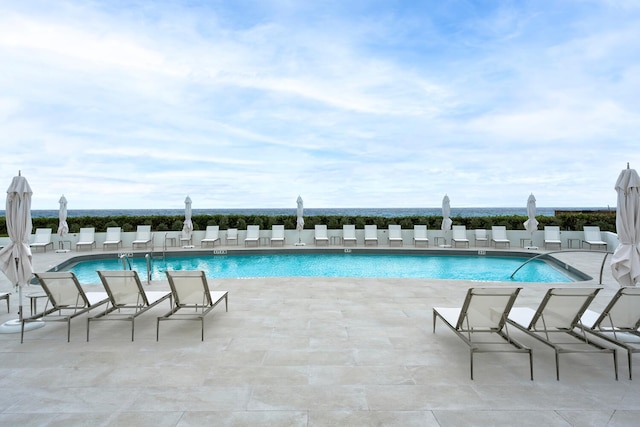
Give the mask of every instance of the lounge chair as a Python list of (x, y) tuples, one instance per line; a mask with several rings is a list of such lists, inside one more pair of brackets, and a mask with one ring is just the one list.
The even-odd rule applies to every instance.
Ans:
[(375, 243), (376, 247), (378, 244), (377, 229), (377, 225), (365, 225), (365, 232), (364, 243), (365, 247), (368, 243)]
[(252, 243), (255, 243), (255, 246), (259, 246), (259, 226), (257, 225), (248, 225), (247, 228), (247, 232), (246, 237), (244, 240), (245, 246), (247, 246)]
[[(615, 349), (605, 347), (589, 339), (586, 333), (579, 323), (582, 316), (601, 288), (551, 288), (546, 293), (537, 309), (525, 307), (513, 307), (508, 316), (508, 322), (530, 336), (553, 348), (555, 352), (556, 378), (560, 379), (559, 362), (559, 355), (566, 353), (590, 353), (613, 354), (615, 377), (617, 381), (618, 373), (616, 353)], [(560, 336), (564, 341), (556, 339)], [(567, 341), (567, 336), (571, 341)]]
[(219, 303), (224, 299), (226, 312), (228, 309), (228, 291), (210, 291), (204, 271), (182, 271), (166, 271), (166, 273), (175, 303), (172, 309), (165, 315), (157, 318), (157, 334), (156, 339), (159, 340), (159, 334), (160, 322), (166, 320), (200, 320), (201, 324), (201, 340), (204, 341), (204, 317)]
[(354, 247), (355, 246), (357, 245), (357, 241), (355, 229), (355, 225), (351, 224), (344, 224), (343, 227), (343, 243), (346, 247), (347, 243), (353, 243)]
[(285, 242), (284, 229), (284, 225), (273, 225), (272, 228), (272, 235), (270, 240), (270, 244), (273, 246), (274, 243), (280, 243), (283, 247)]
[[(468, 345), (470, 350), (470, 374), (473, 381), (474, 367), (474, 354), (486, 352), (508, 352), (529, 354), (530, 377), (533, 381), (532, 350), (515, 340), (509, 333), (506, 321), (509, 313), (521, 288), (490, 288), (469, 288), (462, 307), (452, 308), (433, 308), (433, 330), (435, 334), (436, 321), (438, 317)], [(487, 334), (494, 334), (501, 340), (486, 340)]]
[(475, 229), (474, 232), (474, 244), (477, 248), (479, 242), (481, 242), (483, 247), (488, 245), (489, 238), (488, 240), (488, 234), (486, 229)]
[(510, 247), (510, 241), (507, 237), (506, 228), (505, 226), (492, 226), (492, 234), (491, 241), (493, 246), (497, 248), (498, 245), (502, 245), (505, 247)]
[(25, 323), (41, 321), (65, 321), (67, 324), (67, 341), (70, 342), (70, 333), (71, 319), (81, 315), (103, 304), (107, 303), (108, 297), (107, 292), (85, 292), (78, 281), (73, 272), (47, 272), (45, 273), (35, 273), (35, 275), (48, 298), (47, 304), (42, 312), (27, 318), (23, 318), (21, 328), (21, 343), (23, 342), (24, 336)]
[(3, 300), (5, 300), (7, 305), (7, 313), (11, 312), (10, 311), (10, 297), (11, 293), (9, 292), (4, 292), (0, 293), (0, 301)]
[(549, 246), (557, 245), (559, 250), (562, 248), (562, 243), (560, 237), (560, 226), (545, 226), (544, 229), (544, 250)]
[(145, 291), (137, 273), (135, 270), (124, 270), (102, 271), (98, 270), (98, 274), (105, 289), (108, 295), (109, 300), (104, 311), (93, 317), (87, 318), (87, 341), (89, 341), (90, 327), (91, 322), (98, 321), (127, 321), (131, 322), (131, 336), (133, 342), (134, 340), (135, 326), (135, 319), (140, 315), (164, 301), (168, 299), (172, 307), (172, 293), (168, 291)]
[(466, 226), (462, 225), (453, 225), (452, 228), (452, 238), (453, 246), (456, 247), (458, 243), (466, 244), (468, 248), (470, 244), (466, 231)]
[(327, 245), (329, 244), (329, 240), (327, 232), (327, 226), (323, 224), (317, 224), (315, 225), (314, 236), (314, 243), (316, 246), (320, 243), (324, 243)]
[(632, 380), (632, 354), (640, 352), (640, 288), (634, 287), (621, 287), (601, 313), (587, 309), (581, 318), (582, 325), (588, 332), (593, 334), (600, 338), (624, 348), (627, 350), (628, 356), (629, 379)]
[(228, 244), (230, 240), (231, 241), (235, 241), (237, 246), (238, 244), (238, 229), (236, 228), (229, 228), (227, 231), (225, 238), (225, 243)]
[(132, 243), (132, 249), (134, 249), (138, 246), (142, 246), (143, 244), (146, 249), (148, 244), (153, 242), (153, 234), (151, 231), (151, 225), (138, 225), (137, 228), (136, 235)]
[(425, 243), (428, 248), (429, 244), (429, 241), (427, 231), (427, 225), (414, 225), (414, 234), (413, 238), (414, 246), (417, 246), (419, 242), (420, 243)]
[(395, 243), (399, 243), (399, 246), (403, 246), (402, 232), (401, 225), (397, 225), (391, 224), (388, 227), (389, 234), (388, 235), (389, 242), (389, 246), (392, 246), (394, 242)]
[(221, 241), (219, 235), (219, 225), (210, 225), (206, 227), (204, 238), (201, 241), (201, 247), (210, 244), (215, 247), (216, 242), (221, 245)]
[(51, 239), (52, 231), (50, 228), (37, 228), (35, 234), (35, 238), (34, 242), (30, 244), (30, 248), (43, 248), (44, 252), (46, 252), (46, 248), (50, 245), (53, 250), (53, 243)]
[(107, 248), (107, 247), (111, 245), (115, 245), (117, 250), (122, 244), (121, 233), (121, 227), (108, 227), (106, 233), (105, 241), (103, 243), (103, 250)]
[(583, 244), (589, 245), (589, 249), (592, 249), (593, 246), (604, 247), (605, 251), (607, 248), (607, 243), (602, 240), (600, 228), (597, 226), (584, 226), (583, 229), (584, 233), (584, 237)]
[(95, 228), (91, 227), (92, 228), (81, 228), (79, 234), (79, 239), (76, 245), (76, 249), (79, 250), (84, 247), (91, 249), (96, 247), (95, 234)]

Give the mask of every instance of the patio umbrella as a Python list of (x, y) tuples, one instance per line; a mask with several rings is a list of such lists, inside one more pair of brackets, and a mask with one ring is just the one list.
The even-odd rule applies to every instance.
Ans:
[(302, 198), (298, 195), (297, 202), (297, 216), (296, 229), (298, 232), (299, 236), (299, 240), (298, 245), (302, 245), (300, 234), (304, 227), (303, 208), (303, 202)]
[[(14, 177), (7, 191), (6, 209), (5, 213), (7, 230), (10, 240), (9, 244), (0, 251), (0, 268), (11, 282), (19, 288), (19, 321), (8, 321), (2, 326), (11, 328), (10, 332), (18, 332), (23, 315), (22, 298), (22, 287), (30, 281), (33, 275), (33, 270), (31, 260), (32, 255), (29, 244), (32, 229), (31, 204), (32, 191), (27, 180), (20, 175)], [(12, 330), (17, 326), (18, 330)]]
[(59, 200), (60, 207), (59, 210), (59, 224), (58, 233), (60, 237), (64, 237), (69, 231), (68, 225), (66, 220), (67, 218), (67, 200), (63, 194)]
[(640, 250), (638, 246), (640, 242), (640, 178), (635, 170), (628, 167), (621, 172), (615, 186), (617, 194), (616, 228), (620, 244), (615, 250), (611, 260), (612, 275), (623, 286), (635, 286), (640, 280)]
[[(445, 193), (442, 203), (442, 211), (443, 219), (441, 229), (445, 234), (445, 237), (447, 231), (451, 230), (452, 222), (450, 218), (450, 201), (449, 197)], [(445, 240), (445, 246), (446, 244), (446, 238)]]
[(190, 239), (193, 230), (192, 215), (192, 207), (191, 209), (192, 201), (188, 195), (185, 200), (185, 219), (182, 232), (184, 238)]
[(527, 201), (527, 212), (528, 218), (523, 224), (526, 230), (530, 233), (531, 237), (531, 243), (533, 247), (533, 234), (538, 228), (538, 222), (535, 217), (536, 213), (536, 200), (533, 194), (530, 194)]

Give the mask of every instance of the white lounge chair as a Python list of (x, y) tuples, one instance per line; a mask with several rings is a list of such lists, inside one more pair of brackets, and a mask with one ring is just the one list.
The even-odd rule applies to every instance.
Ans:
[(135, 318), (169, 298), (170, 306), (173, 306), (172, 299), (173, 301), (172, 293), (168, 291), (145, 291), (137, 273), (135, 270), (114, 270), (112, 271), (99, 271), (97, 272), (108, 295), (109, 299), (104, 310), (95, 316), (87, 318), (87, 341), (89, 341), (90, 328), (91, 322), (112, 320), (119, 321), (127, 321), (131, 322), (131, 338), (134, 342), (135, 324)]
[(491, 239), (493, 246), (497, 247), (498, 245), (502, 245), (505, 247), (510, 247), (510, 241), (507, 237), (506, 230), (506, 226), (492, 226), (492, 235)]
[(399, 225), (390, 224), (388, 227), (389, 234), (388, 236), (389, 242), (389, 246), (392, 246), (394, 242), (395, 243), (399, 243), (399, 246), (403, 246), (403, 243), (401, 226)]
[(221, 241), (219, 235), (219, 225), (210, 225), (206, 227), (204, 238), (201, 241), (201, 247), (210, 244), (215, 247), (216, 242), (221, 245)]
[(584, 226), (583, 229), (584, 233), (584, 237), (583, 244), (589, 245), (589, 249), (592, 249), (593, 246), (604, 247), (605, 251), (607, 247), (607, 243), (602, 239), (601, 234), (600, 228), (597, 226)]
[(53, 243), (51, 239), (52, 231), (50, 228), (37, 228), (35, 234), (35, 238), (34, 242), (30, 244), (30, 248), (43, 248), (44, 252), (46, 252), (46, 248), (50, 245), (53, 250)]
[(249, 246), (248, 245), (253, 243), (256, 245), (254, 246), (259, 246), (259, 226), (257, 225), (248, 225), (247, 228), (247, 232), (246, 237), (244, 240), (245, 246)]
[[(507, 352), (529, 354), (530, 376), (533, 381), (532, 350), (515, 340), (509, 333), (506, 323), (507, 317), (521, 288), (470, 288), (461, 307), (451, 308), (433, 308), (433, 330), (435, 334), (436, 321), (438, 317), (470, 347), (470, 367), (471, 377), (473, 381), (474, 367), (474, 354), (486, 352)], [(493, 334), (500, 338), (499, 340), (489, 340), (483, 337)]]
[(284, 247), (285, 239), (285, 234), (284, 225), (273, 225), (272, 228), (272, 235), (270, 240), (270, 244), (273, 246), (274, 243), (280, 243), (282, 247), (283, 245)]
[(314, 236), (314, 243), (315, 245), (319, 245), (319, 243), (325, 243), (327, 246), (329, 243), (328, 233), (327, 230), (327, 226), (323, 224), (317, 224), (315, 225)]
[(9, 314), (10, 310), (10, 297), (11, 293), (9, 292), (0, 292), (0, 301), (4, 299), (7, 305), (7, 311)]
[(429, 241), (427, 231), (427, 225), (414, 225), (414, 234), (413, 238), (414, 246), (418, 246), (419, 243), (424, 243), (428, 248), (429, 244)]
[(121, 233), (121, 227), (108, 227), (106, 231), (105, 241), (103, 243), (103, 251), (111, 245), (115, 245), (117, 250), (122, 244)]
[(134, 249), (138, 246), (142, 246), (142, 244), (146, 248), (149, 243), (152, 243), (153, 239), (153, 234), (151, 231), (151, 225), (138, 225), (137, 228), (136, 235), (132, 243), (132, 248)]
[(365, 232), (364, 243), (365, 247), (368, 243), (375, 243), (376, 247), (378, 244), (377, 229), (377, 225), (365, 225)]
[(70, 333), (71, 319), (86, 313), (96, 307), (106, 303), (108, 299), (107, 293), (103, 291), (89, 292), (85, 292), (78, 281), (73, 272), (57, 272), (35, 273), (35, 275), (48, 298), (44, 311), (22, 320), (21, 333), (21, 343), (23, 342), (24, 336), (25, 323), (41, 321), (65, 321), (67, 324), (67, 341), (70, 342)]
[(627, 350), (628, 356), (628, 361), (629, 379), (632, 380), (632, 354), (640, 352), (640, 288), (636, 287), (622, 287), (615, 294), (605, 308), (601, 312), (597, 312), (587, 309), (581, 318), (582, 326), (589, 332), (609, 342), (622, 347)]
[(227, 231), (225, 238), (225, 243), (228, 244), (230, 240), (231, 241), (235, 241), (237, 246), (238, 244), (238, 229), (236, 228), (229, 228)]
[(579, 324), (582, 316), (601, 288), (551, 288), (546, 293), (537, 309), (525, 307), (513, 307), (508, 316), (508, 322), (527, 334), (554, 349), (555, 353), (556, 375), (558, 381), (560, 377), (559, 368), (559, 355), (567, 353), (588, 353), (613, 354), (615, 376), (618, 380), (618, 373), (616, 353), (616, 349), (608, 348), (588, 338)]
[(560, 236), (560, 226), (544, 226), (544, 246), (545, 250), (549, 246), (557, 245), (559, 250), (562, 248), (562, 244)]
[(488, 238), (488, 234), (486, 229), (475, 229), (474, 234), (474, 244), (477, 248), (478, 244), (478, 243), (482, 243), (482, 246), (487, 246), (488, 244), (489, 239)]
[(462, 225), (453, 225), (452, 228), (452, 236), (453, 246), (456, 247), (458, 243), (466, 244), (467, 248), (470, 244), (466, 231), (466, 226)]
[(84, 247), (91, 249), (96, 247), (95, 234), (95, 228), (92, 227), (88, 228), (81, 228), (79, 234), (79, 239), (76, 245), (76, 249), (79, 250)]
[(351, 224), (344, 224), (343, 227), (343, 243), (346, 247), (347, 243), (353, 243), (355, 247), (356, 244), (357, 246), (357, 241), (355, 229), (355, 225)]
[(171, 311), (163, 316), (157, 318), (157, 330), (156, 339), (159, 340), (159, 332), (160, 322), (164, 320), (199, 320), (201, 323), (201, 340), (204, 341), (204, 317), (224, 299), (226, 312), (228, 309), (228, 291), (211, 291), (208, 284), (204, 271), (183, 271), (166, 271), (166, 273), (175, 303)]

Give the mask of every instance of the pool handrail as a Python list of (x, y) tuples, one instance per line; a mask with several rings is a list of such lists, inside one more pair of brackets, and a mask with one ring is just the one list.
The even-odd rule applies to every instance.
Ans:
[(604, 253), (605, 255), (602, 262), (600, 270), (599, 280), (599, 284), (602, 285), (602, 281), (605, 262), (608, 255), (614, 253), (611, 251), (597, 251), (581, 249), (568, 249), (563, 250), (559, 250), (542, 253), (528, 259), (519, 266), (509, 277), (513, 279), (516, 273), (522, 268), (530, 262), (534, 260), (539, 259), (545, 256), (556, 253), (579, 252), (600, 253)]

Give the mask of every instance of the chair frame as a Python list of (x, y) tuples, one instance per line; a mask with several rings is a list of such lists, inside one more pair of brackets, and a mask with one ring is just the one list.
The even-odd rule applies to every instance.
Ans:
[[(79, 240), (76, 244), (76, 250), (79, 250), (83, 247), (87, 246), (91, 250), (92, 248), (96, 248), (95, 233), (95, 227), (88, 227), (86, 228), (81, 228), (79, 234)], [(87, 241), (82, 240), (83, 234), (91, 233), (92, 241), (86, 240)]]
[[(205, 247), (205, 243), (207, 246), (210, 242), (214, 248), (217, 241), (221, 246), (221, 240), (219, 236), (219, 225), (210, 225), (206, 227), (205, 233), (205, 237), (201, 241), (201, 247)], [(212, 234), (209, 233), (214, 233)]]
[(236, 228), (228, 228), (225, 237), (225, 244), (228, 245), (229, 240), (235, 240), (237, 246), (238, 244), (238, 229)]
[(593, 246), (605, 247), (604, 248), (605, 251), (607, 248), (607, 243), (601, 239), (601, 231), (599, 226), (583, 226), (584, 239), (582, 241), (583, 247), (585, 244), (589, 245), (589, 249), (591, 250)]
[[(469, 347), (470, 355), (470, 379), (474, 380), (474, 354), (479, 353), (495, 353), (502, 352), (528, 354), (530, 379), (533, 380), (533, 365), (532, 350), (515, 339), (510, 335), (506, 321), (509, 313), (522, 287), (510, 288), (486, 287), (484, 288), (469, 288), (461, 308), (433, 308), (433, 334), (436, 330), (436, 321), (438, 317)], [(487, 318), (493, 321), (493, 326), (477, 326), (470, 323), (469, 316), (470, 309), (476, 300), (483, 297), (506, 298), (506, 302), (496, 306), (496, 310), (491, 312)], [(481, 335), (493, 334), (501, 339), (495, 341), (475, 340)], [(506, 343), (509, 347), (503, 348)]]
[[(342, 236), (343, 245), (346, 246), (348, 241), (350, 243), (352, 242), (356, 247), (357, 245), (357, 238), (356, 234), (355, 225), (351, 224), (344, 224), (343, 227), (343, 238)], [(346, 234), (349, 233), (349, 235)]]
[(402, 230), (401, 225), (394, 224), (390, 224), (388, 227), (388, 236), (389, 246), (393, 246), (393, 243), (399, 243), (399, 247), (404, 245), (402, 235)]
[(492, 244), (496, 249), (499, 244), (504, 245), (505, 248), (510, 248), (510, 241), (506, 235), (506, 226), (492, 226), (491, 239)]
[[(455, 225), (453, 226), (452, 227), (452, 237), (453, 247), (456, 248), (458, 243), (465, 243), (466, 247), (470, 247), (470, 242), (467, 236), (466, 231), (467, 233), (466, 226), (462, 225)], [(457, 236), (457, 234), (462, 234), (463, 232), (464, 237), (460, 236)]]
[(245, 247), (249, 246), (250, 243), (255, 243), (256, 247), (260, 245), (260, 239), (259, 241), (260, 235), (260, 229), (258, 225), (248, 225), (247, 228), (246, 236), (244, 240)]
[(283, 247), (285, 243), (285, 232), (284, 225), (272, 225), (272, 235), (270, 239), (270, 244), (272, 247), (274, 243), (280, 243)]
[[(637, 313), (640, 312), (640, 288), (634, 287), (622, 287), (616, 293), (601, 313), (589, 310), (588, 309), (582, 317), (581, 326), (588, 332), (608, 342), (624, 348), (627, 352), (629, 376), (630, 381), (632, 378), (632, 357), (634, 353), (640, 353), (640, 315)], [(624, 310), (624, 306), (637, 308), (634, 313), (622, 313), (628, 322), (626, 325), (622, 325), (613, 318), (619, 318), (617, 310)]]
[[(616, 350), (602, 345), (597, 342), (590, 340), (580, 322), (582, 315), (598, 293), (603, 288), (549, 288), (537, 309), (522, 307), (513, 308), (510, 313), (507, 322), (511, 324), (526, 334), (554, 349), (555, 357), (556, 379), (560, 380), (559, 358), (560, 354), (575, 353), (583, 354), (588, 353), (613, 354), (615, 379), (618, 380), (618, 370)], [(559, 313), (554, 300), (571, 297), (576, 298), (583, 298), (580, 306), (567, 313)], [(568, 336), (572, 342), (556, 341), (554, 337), (560, 336)], [(560, 321), (555, 324), (554, 319), (560, 317)]]
[[(164, 315), (157, 318), (157, 327), (156, 340), (159, 341), (160, 322), (167, 320), (199, 320), (201, 323), (201, 341), (204, 341), (204, 317), (210, 312), (223, 300), (225, 301), (225, 311), (228, 312), (228, 291), (211, 291), (208, 284), (204, 271), (166, 271), (175, 304), (171, 310)], [(195, 279), (201, 277), (202, 285), (202, 297), (201, 304), (186, 301), (182, 297), (183, 294), (180, 287), (180, 279)], [(183, 310), (193, 310), (188, 313), (179, 312)]]
[[(70, 342), (70, 336), (71, 320), (99, 306), (107, 303), (109, 299), (107, 293), (103, 292), (85, 292), (74, 273), (65, 271), (66, 272), (56, 272), (34, 273), (47, 297), (47, 304), (42, 312), (22, 319), (21, 326), (21, 344), (24, 340), (25, 323), (42, 321), (49, 322), (58, 322), (63, 321), (67, 323), (67, 342)], [(70, 304), (63, 301), (61, 295), (53, 286), (49, 286), (50, 282), (61, 280), (68, 282), (67, 286), (77, 293), (75, 299), (75, 303)], [(50, 304), (51, 308), (47, 308)]]
[(488, 232), (486, 229), (475, 229), (474, 232), (474, 246), (478, 247), (478, 242), (483, 242), (483, 247), (487, 247), (489, 243), (489, 239)]
[(324, 224), (316, 224), (314, 230), (314, 243), (317, 247), (319, 245), (318, 244), (322, 242), (326, 243), (327, 247), (329, 244), (329, 240), (327, 226)]
[(562, 249), (562, 242), (560, 238), (560, 226), (544, 226), (544, 249), (546, 250), (549, 246), (553, 245), (557, 245), (558, 249)]
[(377, 228), (378, 227), (374, 224), (375, 225), (365, 225), (364, 233), (365, 233), (364, 240), (364, 244), (366, 247), (368, 243), (375, 243), (376, 247), (378, 245)]
[[(87, 318), (87, 341), (89, 341), (90, 335), (90, 324), (94, 321), (127, 321), (131, 322), (131, 340), (134, 341), (135, 327), (135, 319), (142, 314), (166, 300), (169, 299), (171, 307), (173, 304), (173, 295), (171, 292), (157, 291), (146, 292), (143, 287), (136, 270), (125, 270), (97, 271), (97, 272), (108, 295), (109, 299), (104, 311), (93, 317)], [(129, 294), (124, 295), (116, 289), (116, 287), (110, 285), (110, 279), (117, 280), (128, 280), (133, 282), (133, 288)], [(136, 302), (122, 301), (135, 295), (136, 297)]]
[(154, 236), (151, 230), (151, 225), (138, 225), (136, 231), (136, 236), (132, 242), (132, 249), (136, 249), (136, 246), (140, 246), (144, 245), (145, 250), (150, 242), (153, 248), (153, 242)]
[(3, 300), (5, 300), (7, 305), (7, 313), (10, 313), (10, 297), (11, 293), (9, 292), (3, 292), (5, 293), (0, 293), (0, 301)]
[[(53, 249), (53, 241), (51, 241), (52, 230), (49, 228), (38, 228), (35, 232), (35, 238), (34, 242), (30, 244), (30, 247), (35, 249), (39, 248), (43, 248), (44, 252), (46, 252), (47, 246), (51, 246), (52, 251)], [(45, 236), (47, 241), (40, 241), (40, 239), (45, 238)]]
[[(424, 242), (426, 245), (426, 247), (429, 247), (428, 230), (428, 229), (427, 225), (423, 225), (419, 224), (418, 225), (414, 225), (414, 235), (413, 237), (414, 247), (417, 247), (418, 243), (420, 243)], [(421, 235), (423, 230), (424, 232), (424, 236), (420, 235), (421, 236), (416, 236), (416, 231), (419, 231)]]
[[(105, 250), (108, 246), (112, 245), (116, 245), (116, 249), (121, 248), (119, 247), (123, 245), (122, 240), (120, 236), (121, 231), (121, 227), (108, 227), (106, 231), (105, 241), (103, 243), (103, 250)], [(111, 241), (109, 234), (111, 233), (115, 233), (117, 229), (118, 233), (118, 240), (114, 240), (112, 235), (111, 237)]]

